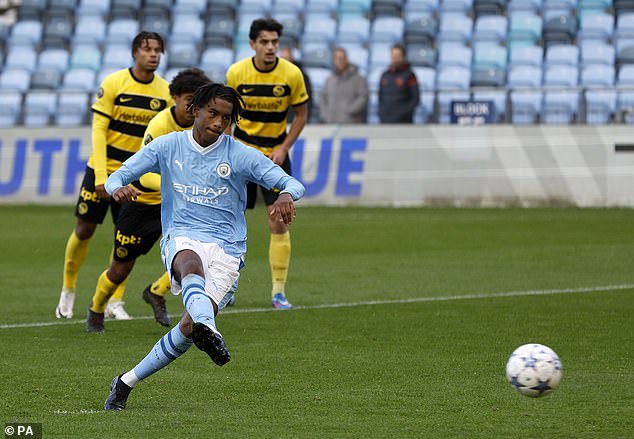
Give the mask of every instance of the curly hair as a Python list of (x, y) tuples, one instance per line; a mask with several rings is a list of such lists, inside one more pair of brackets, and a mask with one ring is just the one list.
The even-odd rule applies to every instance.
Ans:
[(245, 105), (243, 100), (239, 93), (234, 88), (218, 83), (209, 83), (200, 87), (195, 91), (190, 105), (187, 109), (191, 112), (193, 112), (193, 107), (202, 108), (210, 102), (217, 99), (221, 99), (231, 103), (233, 105), (231, 117), (231, 124), (238, 123), (243, 109)]
[(189, 68), (178, 72), (177, 74), (172, 80), (169, 86), (170, 94), (173, 96), (178, 96), (187, 93), (193, 93), (200, 87), (213, 81), (201, 70), (197, 68)]

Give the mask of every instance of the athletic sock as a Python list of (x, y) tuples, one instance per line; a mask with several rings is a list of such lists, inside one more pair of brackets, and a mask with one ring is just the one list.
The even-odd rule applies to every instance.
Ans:
[(105, 270), (99, 277), (95, 292), (92, 300), (90, 308), (93, 312), (100, 313), (104, 313), (106, 305), (109, 299), (117, 288), (117, 284), (111, 281), (107, 276), (107, 270)]
[(150, 290), (151, 293), (161, 296), (165, 296), (165, 294), (169, 291), (171, 286), (170, 281), (170, 277), (168, 272), (164, 272), (162, 276), (152, 283)]
[(129, 279), (127, 278), (120, 284), (119, 284), (110, 298), (110, 302), (122, 301), (125, 293), (127, 281)]
[(182, 297), (185, 308), (192, 318), (193, 322), (198, 322), (206, 324), (215, 328), (214, 309), (210, 298), (205, 292), (205, 279), (201, 276), (194, 274), (189, 274), (183, 278), (181, 283), (182, 287)]
[(86, 258), (88, 251), (90, 239), (82, 240), (78, 238), (74, 230), (73, 230), (67, 242), (65, 250), (65, 255), (63, 277), (63, 287), (66, 292), (75, 292), (77, 281), (80, 269)]
[(123, 382), (132, 388), (138, 380), (143, 380), (166, 366), (186, 352), (191, 346), (193, 342), (182, 333), (179, 325), (176, 325), (156, 343), (152, 349), (145, 358), (135, 366), (133, 370), (126, 373), (122, 378)]
[(279, 292), (284, 293), (285, 289), (290, 261), (291, 249), (290, 233), (288, 232), (282, 234), (270, 234), (269, 256), (269, 260), (272, 277), (272, 296)]

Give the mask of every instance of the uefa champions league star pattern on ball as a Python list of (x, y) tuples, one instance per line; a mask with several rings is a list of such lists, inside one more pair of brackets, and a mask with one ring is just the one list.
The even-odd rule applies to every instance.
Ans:
[(507, 378), (513, 387), (521, 394), (532, 397), (540, 397), (549, 394), (559, 385), (562, 375), (562, 364), (557, 354), (550, 348), (541, 344), (525, 344), (514, 350), (507, 362), (506, 367), (506, 374)]

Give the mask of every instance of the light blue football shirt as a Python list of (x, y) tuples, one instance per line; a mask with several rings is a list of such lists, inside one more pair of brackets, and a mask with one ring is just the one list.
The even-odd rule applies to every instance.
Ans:
[(185, 236), (199, 241), (217, 243), (230, 255), (240, 257), (246, 253), (247, 228), (244, 212), (246, 205), (246, 184), (250, 181), (269, 189), (275, 188), (289, 193), (295, 201), (302, 197), (305, 189), (299, 181), (288, 175), (278, 166), (256, 149), (247, 146), (227, 135), (221, 135), (215, 143), (204, 148), (195, 141), (191, 129), (158, 137), (131, 157), (106, 180), (105, 188), (110, 195), (119, 188), (139, 179), (144, 173), (153, 172), (161, 174), (162, 209), (161, 214), (163, 240), (179, 236)]

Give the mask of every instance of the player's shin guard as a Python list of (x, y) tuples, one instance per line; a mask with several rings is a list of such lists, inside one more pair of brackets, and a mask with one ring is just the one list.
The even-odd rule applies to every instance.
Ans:
[(63, 278), (63, 287), (66, 292), (74, 292), (76, 287), (79, 271), (84, 262), (87, 255), (90, 239), (82, 240), (78, 238), (74, 230), (73, 230), (67, 242), (65, 250), (65, 254)]
[(290, 233), (288, 232), (282, 234), (270, 234), (269, 259), (272, 277), (272, 296), (278, 293), (285, 293), (285, 286), (287, 279), (288, 271), (290, 263), (291, 249)]
[(195, 323), (203, 323), (210, 326), (215, 327), (214, 309), (210, 298), (205, 292), (205, 279), (199, 275), (193, 274), (189, 274), (183, 278), (181, 283), (182, 287), (182, 297), (185, 308)]
[(161, 296), (165, 296), (165, 294), (169, 291), (171, 286), (170, 283), (170, 277), (168, 272), (165, 272), (160, 278), (153, 282), (150, 288), (150, 292), (157, 295)]
[(107, 276), (107, 269), (99, 277), (97, 285), (94, 296), (93, 296), (90, 308), (93, 312), (100, 313), (104, 313), (106, 305), (109, 299), (115, 291), (118, 285), (111, 281)]
[(193, 343), (191, 339), (184, 336), (180, 329), (180, 325), (176, 325), (155, 344), (153, 348), (143, 360), (134, 367), (134, 374), (139, 380), (143, 380), (169, 364), (187, 351)]

